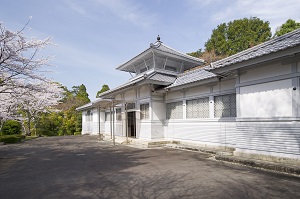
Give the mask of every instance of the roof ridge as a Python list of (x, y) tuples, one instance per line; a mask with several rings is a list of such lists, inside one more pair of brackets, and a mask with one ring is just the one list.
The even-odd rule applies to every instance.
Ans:
[(183, 56), (184, 56), (193, 60), (197, 60), (198, 61), (204, 62), (204, 60), (196, 57), (191, 56), (187, 54), (174, 49), (166, 45), (161, 42), (157, 49), (162, 45), (163, 46), (167, 48), (180, 54)]
[(198, 72), (199, 71), (203, 70), (207, 71), (203, 68), (196, 68), (198, 69), (191, 70), (185, 73), (182, 73), (177, 76), (179, 77), (187, 75)]
[(274, 38), (270, 39), (270, 40), (257, 45), (242, 51), (230, 56), (225, 58), (211, 63), (212, 69), (214, 69), (216, 64), (220, 63), (225, 62), (234, 58), (239, 57), (242, 55), (249, 54), (247, 53), (253, 52), (259, 49), (275, 43), (279, 42), (283, 40), (291, 37), (295, 35), (300, 32), (300, 28), (297, 29), (292, 31), (281, 36)]

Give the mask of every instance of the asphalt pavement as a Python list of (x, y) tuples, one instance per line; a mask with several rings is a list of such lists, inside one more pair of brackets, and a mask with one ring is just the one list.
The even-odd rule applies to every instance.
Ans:
[(94, 136), (66, 136), (62, 137), (43, 137), (17, 144), (0, 145), (0, 199), (64, 198), (148, 198), (152, 199), (159, 198), (231, 198), (300, 198), (300, 177), (279, 173), (266, 171), (210, 159), (211, 155), (203, 153), (166, 148), (144, 149), (138, 149), (122, 145), (113, 146), (111, 142), (100, 141)]

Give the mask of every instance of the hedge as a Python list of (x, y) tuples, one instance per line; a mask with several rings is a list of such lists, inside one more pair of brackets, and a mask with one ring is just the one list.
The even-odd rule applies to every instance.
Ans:
[(9, 143), (15, 143), (19, 142), (23, 139), (25, 139), (25, 136), (23, 135), (2, 135), (4, 136), (0, 136), (0, 142)]

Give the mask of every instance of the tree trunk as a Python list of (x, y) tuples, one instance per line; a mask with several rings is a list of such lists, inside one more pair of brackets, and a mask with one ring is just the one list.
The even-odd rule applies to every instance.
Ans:
[(31, 117), (30, 113), (27, 112), (27, 117), (28, 121), (27, 119), (28, 123), (27, 126), (28, 124), (28, 132), (26, 132), (27, 137), (28, 136), (31, 136), (31, 127), (30, 129), (31, 121)]

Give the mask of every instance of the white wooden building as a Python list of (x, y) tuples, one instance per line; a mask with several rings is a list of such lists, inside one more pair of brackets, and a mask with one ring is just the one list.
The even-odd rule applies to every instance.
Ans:
[(147, 49), (120, 66), (116, 69), (128, 72), (135, 75), (128, 82), (116, 88), (103, 93), (99, 99), (76, 109), (82, 111), (83, 123), (82, 134), (102, 134), (106, 136), (119, 136), (150, 140), (172, 140), (195, 143), (206, 146), (227, 147), (234, 148), (237, 155), (260, 155), (300, 159), (300, 85), (300, 29), (292, 32), (213, 63), (208, 67), (204, 67), (185, 72), (184, 71), (203, 64), (203, 60), (181, 53), (163, 44), (159, 39)]

